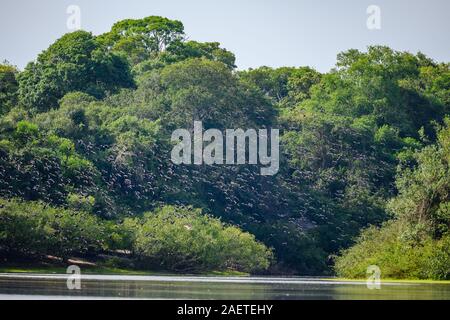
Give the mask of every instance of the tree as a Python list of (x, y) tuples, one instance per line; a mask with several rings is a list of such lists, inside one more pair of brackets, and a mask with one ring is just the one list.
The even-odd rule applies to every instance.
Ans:
[[(321, 82), (311, 88), (311, 98), (303, 102), (299, 108), (307, 111), (324, 112), (354, 117), (372, 115), (379, 126), (386, 124), (399, 130), (401, 136), (407, 136), (418, 137), (417, 131), (423, 126), (428, 134), (433, 134), (433, 121), (441, 122), (449, 108), (443, 97), (448, 89), (448, 65), (439, 65), (427, 58), (422, 54), (413, 55), (406, 52), (398, 52), (384, 46), (372, 46), (365, 54), (354, 49), (338, 54), (337, 69), (324, 76)], [(440, 80), (436, 80), (439, 85), (434, 87), (436, 91), (431, 90), (433, 77)], [(421, 80), (423, 72), (428, 72), (427, 81)], [(432, 74), (429, 70), (435, 70)]]
[(107, 51), (90, 33), (83, 31), (77, 31), (65, 35), (59, 39), (46, 50), (39, 55), (36, 62), (31, 62), (19, 76), (19, 95), (21, 103), (29, 109), (41, 112), (57, 107), (59, 99), (69, 92), (74, 91), (81, 91), (92, 95), (98, 98), (104, 97), (107, 93), (115, 91), (123, 87), (133, 87), (133, 81), (127, 63), (120, 57)]
[(243, 81), (255, 86), (261, 90), (265, 94), (273, 99), (277, 102), (279, 102), (288, 95), (288, 90), (287, 86), (288, 80), (295, 68), (284, 67), (276, 69), (273, 69), (269, 67), (264, 66), (259, 68), (252, 70), (240, 72), (239, 75), (242, 80)]
[(18, 70), (14, 67), (6, 63), (7, 64), (0, 64), (0, 115), (7, 113), (10, 109), (16, 105), (18, 100), (18, 83), (16, 78), (18, 74)]
[(417, 164), (414, 168), (407, 167), (402, 170), (397, 178), (396, 183), (399, 193), (389, 204), (389, 208), (398, 218), (398, 219), (407, 223), (409, 227), (409, 231), (407, 236), (417, 240), (424, 236), (431, 236), (438, 239), (450, 231), (450, 118), (445, 119), (446, 125), (438, 131), (438, 139), (436, 145), (427, 146), (418, 152), (415, 157)]
[[(26, 229), (42, 230), (34, 223), (60, 209), (69, 214), (84, 210), (86, 216), (97, 216), (90, 223), (107, 223), (110, 249), (135, 251), (139, 260), (153, 267), (163, 265), (173, 270), (228, 268), (253, 271), (265, 269), (268, 263), (267, 247), (273, 248), (277, 260), (270, 271), (317, 275), (331, 272), (331, 256), (350, 246), (362, 229), (372, 226), (358, 243), (364, 243), (346, 261), (358, 260), (358, 270), (369, 261), (361, 258), (365, 251), (376, 253), (378, 259), (403, 274), (427, 269), (443, 278), (447, 275), (448, 235), (448, 128), (435, 132), (433, 127), (442, 125), (449, 112), (449, 64), (435, 62), (423, 55), (395, 51), (385, 47), (369, 47), (367, 51), (349, 50), (338, 55), (337, 67), (324, 75), (308, 67), (259, 68), (246, 71), (235, 71), (235, 56), (215, 42), (186, 41), (182, 22), (154, 16), (142, 19), (118, 21), (109, 32), (97, 37), (83, 31), (66, 34), (43, 52), (20, 73), (10, 66), (0, 67), (0, 103), (0, 197), (23, 199), (43, 215), (23, 210), (32, 217), (18, 229), (18, 237), (26, 236)], [(170, 161), (172, 131), (181, 128), (192, 129), (194, 121), (202, 121), (204, 129), (241, 129), (279, 128), (281, 136), (280, 170), (275, 176), (260, 176), (260, 165), (176, 165)], [(63, 237), (79, 236), (78, 230), (69, 228), (70, 220), (53, 222), (48, 231), (61, 223), (66, 231)], [(392, 227), (379, 227), (392, 215), (397, 216)], [(37, 250), (39, 236), (33, 237), (29, 252)], [(385, 241), (387, 255), (377, 249), (377, 241)], [(411, 258), (415, 254), (429, 259), (430, 265)], [(398, 164), (402, 168), (395, 185), (395, 169)], [(45, 206), (55, 206), (55, 211), (46, 210)], [(26, 241), (19, 240), (27, 252)], [(46, 204), (35, 206), (35, 200)], [(6, 246), (11, 236), (0, 245)], [(428, 250), (435, 245), (438, 251)]]
[(105, 249), (105, 228), (99, 219), (85, 212), (51, 207), (40, 202), (27, 202), (16, 200), (8, 200), (0, 199), (0, 254), (5, 254), (10, 257), (42, 257), (46, 255), (53, 255), (66, 259), (75, 254), (96, 254)]
[(139, 89), (149, 91), (149, 85), (155, 86), (154, 75), (158, 80), (155, 89), (162, 93), (164, 103), (162, 113), (162, 122), (166, 124), (168, 128), (180, 127), (189, 128), (193, 126), (193, 122), (197, 120), (203, 122), (205, 128), (238, 128), (244, 125), (248, 127), (265, 126), (271, 123), (275, 115), (275, 111), (269, 101), (247, 86), (241, 84), (233, 73), (223, 63), (209, 60), (203, 59), (190, 59), (169, 65), (164, 68), (159, 73), (148, 76), (148, 81), (144, 80)]
[(282, 138), (282, 148), (285, 152), (287, 162), (283, 171), (286, 176), (286, 180), (292, 184), (302, 186), (311, 193), (312, 203), (306, 212), (306, 217), (317, 226), (322, 247), (330, 253), (350, 244), (353, 237), (357, 235), (359, 230), (371, 224), (379, 224), (387, 217), (384, 208), (384, 201), (393, 191), (389, 182), (395, 171), (395, 159), (387, 156), (381, 146), (375, 142), (374, 133), (376, 129), (376, 124), (368, 118), (363, 121), (355, 121), (351, 118), (339, 116), (317, 114), (313, 116), (307, 116), (296, 121), (293, 116), (291, 122), (299, 128), (284, 131)]
[(171, 63), (180, 61), (185, 60), (191, 58), (205, 58), (214, 61), (218, 61), (224, 63), (228, 68), (233, 69), (235, 68), (235, 56), (232, 52), (225, 50), (227, 49), (220, 48), (220, 43), (216, 42), (207, 42), (203, 43), (195, 41), (191, 41), (185, 42), (179, 41), (173, 43), (167, 50), (163, 56), (162, 54), (161, 60), (167, 63)]
[(147, 265), (161, 267), (168, 270), (189, 272), (207, 270), (235, 270), (247, 272), (261, 271), (268, 268), (271, 258), (271, 251), (262, 244), (256, 241), (252, 235), (242, 232), (239, 228), (224, 225), (220, 220), (202, 214), (201, 210), (189, 208), (169, 206), (165, 206), (152, 212), (146, 213), (141, 222), (131, 221), (126, 221), (125, 224), (132, 224), (137, 231), (134, 243), (134, 250)]
[(99, 41), (104, 44), (113, 51), (125, 56), (133, 65), (155, 56), (169, 48), (173, 43), (177, 43), (184, 38), (184, 25), (179, 21), (157, 16), (150, 16), (142, 19), (128, 19), (120, 21), (113, 25), (110, 31), (99, 36)]
[(321, 77), (320, 73), (311, 68), (307, 67), (293, 68), (295, 67), (283, 67), (275, 69), (265, 66), (256, 69), (238, 72), (242, 81), (258, 88), (265, 94), (270, 97), (276, 102), (283, 106), (292, 107), (301, 101), (309, 97), (309, 91), (311, 86), (319, 82)]
[(365, 276), (367, 266), (375, 264), (382, 269), (384, 277), (403, 278), (417, 278), (450, 279), (450, 252), (449, 248), (450, 235), (449, 231), (450, 223), (450, 119), (445, 119), (446, 125), (438, 130), (438, 140), (436, 144), (427, 146), (415, 154), (416, 164), (413, 168), (407, 167), (401, 167), (396, 182), (399, 191), (398, 195), (389, 201), (388, 208), (394, 214), (394, 219), (385, 223), (381, 228), (371, 227), (363, 231), (356, 241), (355, 245), (341, 252), (341, 256), (337, 257), (335, 267), (339, 275), (353, 278)]

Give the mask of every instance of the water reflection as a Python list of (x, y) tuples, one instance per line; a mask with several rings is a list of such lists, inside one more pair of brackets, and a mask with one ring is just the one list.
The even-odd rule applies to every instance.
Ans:
[(363, 282), (344, 282), (326, 281), (310, 278), (240, 277), (211, 277), (131, 276), (110, 276), (84, 275), (81, 282), (82, 290), (69, 290), (66, 285), (67, 275), (18, 275), (0, 275), (0, 298), (37, 298), (41, 299), (50, 298), (121, 298), (144, 299), (234, 299), (238, 300), (253, 299), (450, 299), (450, 284), (425, 284), (383, 283), (380, 290), (369, 290)]

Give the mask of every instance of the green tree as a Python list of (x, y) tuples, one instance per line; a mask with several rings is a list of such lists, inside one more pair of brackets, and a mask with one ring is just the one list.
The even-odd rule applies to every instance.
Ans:
[[(372, 115), (379, 126), (386, 124), (399, 130), (400, 135), (418, 137), (417, 132), (423, 126), (430, 135), (433, 131), (432, 121), (442, 122), (443, 117), (448, 113), (448, 104), (443, 97), (448, 89), (448, 81), (445, 80), (448, 72), (448, 65), (439, 65), (427, 58), (422, 54), (413, 55), (406, 52), (398, 52), (386, 47), (374, 46), (368, 48), (367, 54), (354, 49), (338, 54), (337, 69), (323, 77), (321, 82), (311, 89), (311, 98), (303, 102), (299, 108), (307, 111), (324, 112), (355, 117)], [(435, 77), (439, 79), (439, 89), (431, 90), (431, 77), (427, 76), (429, 82), (421, 80), (423, 72), (430, 74), (430, 70), (434, 70)]]
[(41, 257), (49, 254), (64, 258), (68, 258), (75, 254), (96, 254), (105, 249), (105, 240), (104, 227), (96, 217), (84, 212), (51, 207), (39, 202), (27, 202), (15, 200), (8, 200), (0, 199), (0, 252), (10, 257), (19, 256), (34, 256)]
[(202, 59), (189, 59), (165, 67), (160, 73), (160, 90), (163, 90), (166, 100), (170, 105), (169, 110), (164, 110), (165, 114), (163, 120), (168, 123), (187, 128), (193, 126), (193, 121), (203, 121), (205, 128), (229, 128), (238, 127), (245, 124), (249, 126), (270, 124), (273, 120), (275, 112), (270, 102), (263, 98), (250, 88), (240, 84), (238, 80), (230, 70), (223, 63)]
[(113, 25), (112, 29), (108, 32), (99, 36), (99, 41), (104, 44), (113, 51), (125, 56), (133, 65), (156, 56), (170, 47), (173, 43), (177, 43), (184, 38), (184, 25), (179, 21), (157, 16), (150, 16), (142, 19), (128, 19), (120, 21)]
[(10, 109), (16, 105), (18, 100), (18, 83), (16, 78), (18, 74), (18, 70), (14, 67), (8, 64), (0, 64), (0, 115), (7, 113)]
[(291, 107), (303, 100), (309, 97), (309, 91), (311, 86), (319, 82), (321, 77), (320, 73), (308, 67), (302, 67), (298, 68), (290, 67), (283, 67), (275, 69), (266, 66), (255, 69), (251, 69), (247, 71), (241, 71), (239, 75), (242, 81), (258, 88), (265, 94), (281, 105)]
[(22, 103), (29, 109), (42, 112), (58, 106), (58, 101), (67, 93), (73, 91), (82, 91), (99, 98), (122, 87), (133, 87), (133, 81), (127, 63), (120, 57), (107, 51), (90, 33), (83, 31), (77, 31), (65, 35), (59, 39), (46, 50), (39, 55), (36, 62), (31, 62), (19, 76), (19, 96)]
[(207, 42), (203, 43), (194, 41), (183, 42), (179, 41), (172, 44), (168, 49), (165, 55), (162, 56), (162, 60), (170, 63), (185, 60), (191, 58), (205, 58), (214, 61), (218, 61), (224, 63), (228, 68), (233, 69), (235, 68), (235, 57), (233, 53), (222, 48), (220, 48), (220, 43), (216, 42)]
[(419, 239), (423, 236), (431, 236), (439, 239), (444, 234), (448, 232), (450, 227), (450, 140), (450, 119), (446, 118), (446, 127), (441, 128), (438, 133), (438, 140), (436, 145), (427, 146), (419, 152), (415, 156), (418, 165), (413, 168), (403, 168), (398, 177), (396, 183), (399, 193), (389, 204), (390, 210), (395, 213), (399, 220), (406, 222), (409, 226), (409, 232), (407, 236), (415, 239)]
[(449, 245), (450, 207), (449, 203), (450, 185), (450, 122), (447, 118), (446, 125), (438, 131), (438, 140), (436, 144), (425, 147), (414, 155), (417, 163), (413, 168), (401, 168), (396, 181), (399, 192), (389, 203), (388, 208), (394, 213), (394, 219), (386, 223), (380, 228), (372, 227), (362, 232), (355, 245), (341, 253), (341, 256), (336, 259), (335, 269), (339, 275), (347, 277), (363, 277), (368, 266), (374, 264), (380, 267), (385, 277), (400, 278), (417, 278), (450, 279), (450, 256)]
[[(137, 230), (134, 247), (134, 252), (140, 256), (143, 261), (153, 267), (158, 266), (166, 270), (183, 271), (224, 270), (230, 269), (248, 272), (262, 271), (268, 268), (272, 253), (263, 245), (255, 241), (254, 236), (243, 232), (238, 228), (231, 226), (226, 226), (217, 219), (202, 214), (200, 210), (196, 210), (189, 208), (166, 206), (152, 212), (145, 214), (141, 226)], [(127, 224), (133, 223), (128, 220)]]

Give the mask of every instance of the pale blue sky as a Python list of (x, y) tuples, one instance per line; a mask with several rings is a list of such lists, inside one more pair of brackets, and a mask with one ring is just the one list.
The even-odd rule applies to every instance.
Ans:
[[(238, 68), (243, 69), (264, 65), (273, 66), (311, 66), (323, 72), (334, 66), (337, 53), (350, 48), (364, 49), (367, 45), (376, 44), (387, 45), (395, 49), (413, 52), (421, 51), (437, 61), (450, 62), (450, 0), (444, 0), (280, 0), (190, 0), (47, 0), (33, 1), (17, 0), (0, 0), (0, 60), (5, 59), (22, 68), (40, 52), (67, 31), (67, 6), (72, 4), (80, 6), (82, 28), (97, 34), (107, 31), (115, 21), (127, 18), (139, 18), (151, 15), (159, 15), (183, 21), (188, 38), (199, 41), (217, 41), (236, 54)], [(368, 30), (366, 26), (367, 15), (366, 10), (371, 3), (381, 8), (381, 30)]]

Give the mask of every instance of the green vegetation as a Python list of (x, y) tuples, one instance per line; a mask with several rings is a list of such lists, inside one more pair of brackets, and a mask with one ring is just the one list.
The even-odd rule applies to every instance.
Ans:
[[(450, 285), (450, 281), (448, 280), (441, 280), (419, 279), (397, 279), (385, 278), (381, 278), (380, 281), (381, 284), (386, 283), (397, 283), (418, 284), (445, 284)], [(358, 279), (352, 278), (353, 279), (343, 278), (339, 278), (333, 277), (335, 278), (327, 278), (321, 279), (327, 281), (346, 282), (365, 281), (366, 278), (362, 279)]]
[(19, 87), (19, 96), (23, 105), (29, 109), (35, 109), (41, 111), (45, 111), (57, 106), (58, 100), (71, 91), (82, 91), (97, 97), (102, 97), (109, 92), (113, 92), (122, 87), (133, 87), (133, 81), (130, 74), (129, 67), (123, 59), (107, 51), (105, 47), (101, 46), (89, 32), (77, 31), (63, 36), (38, 56), (37, 61), (29, 63), (23, 72), (18, 75)]
[[(17, 263), (12, 264), (8, 264), (0, 266), (0, 273), (28, 273), (51, 274), (65, 274), (67, 271), (67, 265), (58, 264), (42, 263)], [(130, 269), (124, 269), (116, 267), (100, 266), (86, 266), (81, 264), (82, 268), (84, 274), (104, 274), (137, 275), (168, 275), (165, 273), (150, 271), (142, 271)]]
[[(170, 273), (166, 271), (157, 271), (144, 269), (132, 268), (129, 267), (125, 268), (114, 266), (109, 266), (104, 261), (100, 260), (93, 263), (86, 264), (84, 261), (74, 261), (70, 260), (70, 264), (78, 264), (82, 269), (83, 274), (95, 274), (128, 275), (166, 276), (171, 275), (175, 275), (178, 273)], [(0, 267), (0, 273), (28, 273), (51, 274), (67, 274), (67, 262), (66, 264), (56, 261), (49, 262), (49, 261), (41, 262), (43, 261), (21, 261), (23, 262), (3, 263)], [(201, 272), (200, 275), (211, 276), (247, 276), (250, 274), (234, 270), (225, 270), (223, 271), (213, 271)]]
[(0, 64), (0, 116), (8, 112), (18, 101), (18, 82), (16, 78), (18, 71), (16, 68), (10, 65), (6, 62), (5, 64)]
[(141, 258), (141, 264), (148, 265), (152, 270), (159, 266), (166, 270), (181, 271), (230, 270), (239, 270), (248, 272), (268, 269), (271, 253), (265, 246), (255, 241), (254, 236), (244, 233), (234, 226), (224, 226), (219, 220), (203, 215), (201, 211), (170, 206), (166, 206), (154, 212), (146, 213), (142, 220), (131, 219), (125, 221), (126, 228), (136, 235), (132, 246), (133, 252)]
[(72, 211), (64, 209), (57, 209), (49, 207), (41, 203), (31, 202), (8, 201), (0, 200), (0, 247), (7, 256), (36, 256), (53, 255), (65, 258), (69, 257), (75, 254), (92, 254), (100, 252), (103, 246), (104, 233), (105, 231), (99, 223), (98, 218), (92, 215), (79, 211)]
[(102, 252), (132, 251), (127, 258), (115, 256), (103, 263), (107, 267), (123, 267), (156, 270), (165, 270), (181, 272), (204, 272), (210, 270), (237, 270), (248, 272), (267, 269), (271, 258), (271, 252), (263, 245), (255, 241), (253, 236), (235, 227), (223, 225), (219, 220), (202, 214), (200, 210), (169, 206), (163, 207), (155, 212), (146, 213), (142, 219), (127, 219), (121, 224), (112, 225), (86, 212), (50, 207), (38, 202), (10, 200), (0, 200), (0, 248), (5, 257), (40, 258), (54, 256), (66, 259), (75, 256), (94, 256)]
[[(118, 21), (107, 33), (96, 36), (82, 30), (66, 34), (44, 51), (21, 72), (7, 63), (0, 67), (0, 256), (9, 263), (26, 256), (39, 260), (48, 254), (60, 257), (113, 255), (108, 266), (182, 272), (238, 271), (317, 275), (332, 274), (334, 261), (339, 276), (362, 277), (369, 263), (380, 265), (384, 276), (448, 279), (449, 217), (448, 127), (444, 119), (450, 115), (450, 72), (448, 63), (437, 63), (421, 53), (398, 52), (382, 46), (371, 46), (364, 53), (354, 49), (338, 54), (336, 68), (322, 74), (308, 67), (259, 68), (245, 71), (235, 71), (235, 55), (217, 44), (186, 41), (183, 23), (165, 18), (152, 16), (143, 19)], [(202, 121), (204, 129), (249, 128), (280, 128), (280, 171), (275, 176), (261, 176), (259, 165), (220, 166), (175, 165), (170, 160), (172, 130), (180, 128), (192, 129), (194, 121)]]
[(339, 275), (354, 278), (363, 277), (368, 265), (378, 265), (381, 269), (384, 277), (400, 279), (404, 278), (415, 279), (450, 279), (450, 236), (449, 232), (450, 216), (450, 120), (446, 120), (447, 125), (439, 130), (437, 144), (425, 147), (414, 155), (417, 165), (412, 169), (408, 167), (402, 168), (397, 180), (398, 195), (389, 202), (388, 207), (395, 215), (395, 219), (384, 224), (382, 228), (376, 228), (372, 227), (364, 231), (354, 246), (344, 252), (342, 256), (337, 259), (336, 268)]

